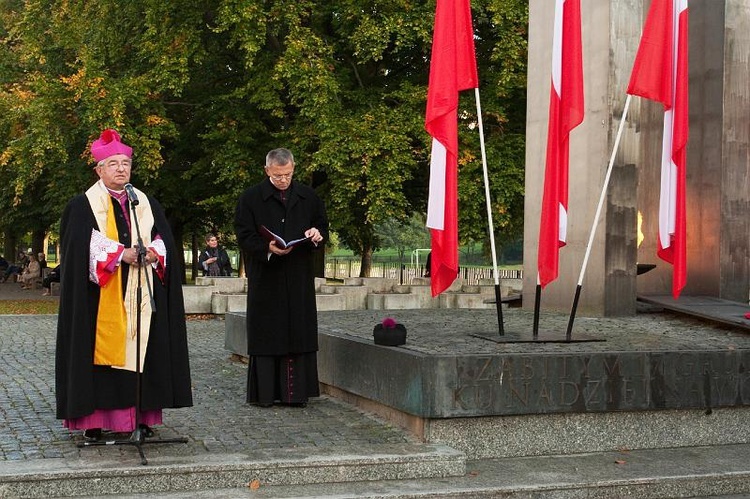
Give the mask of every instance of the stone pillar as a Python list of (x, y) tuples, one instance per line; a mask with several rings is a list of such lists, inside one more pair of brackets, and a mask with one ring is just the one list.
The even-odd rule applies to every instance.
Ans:
[[(687, 161), (687, 227), (688, 273), (684, 295), (703, 295), (747, 303), (750, 284), (750, 71), (746, 57), (750, 50), (750, 4), (745, 0), (692, 0), (689, 5), (690, 127)], [(661, 106), (643, 101), (641, 121), (642, 146), (639, 169), (638, 205), (644, 214), (643, 232), (646, 238), (638, 253), (639, 261), (658, 264), (656, 269), (638, 279), (638, 292), (646, 294), (669, 294), (671, 289), (672, 266), (656, 258), (658, 194), (648, 187), (659, 183), (658, 168), (649, 168), (651, 164), (658, 165), (661, 145)]]
[[(570, 181), (568, 237), (567, 245), (560, 250), (560, 277), (544, 289), (542, 295), (542, 309), (570, 311), (614, 141), (626, 98), (625, 92), (641, 29), (641, 9), (639, 0), (622, 0), (607, 2), (587, 2), (582, 1), (582, 20), (585, 114), (583, 123), (570, 135)], [(637, 150), (633, 142), (634, 125), (628, 121), (612, 175), (588, 261), (578, 311), (582, 315), (621, 315), (633, 313), (635, 309), (636, 239), (636, 176)], [(550, 85), (553, 9), (548, 1), (530, 0), (529, 54), (524, 251), (524, 307), (533, 307), (537, 272), (537, 247), (544, 174)]]
[[(746, 55), (750, 52), (750, 7), (745, 0), (690, 0), (690, 136), (688, 146), (688, 284), (683, 294), (716, 296), (747, 302), (750, 279), (750, 78)], [(636, 293), (665, 294), (671, 293), (672, 266), (656, 257), (658, 202), (663, 108), (640, 97), (633, 97), (587, 266), (578, 311), (579, 315), (623, 315), (635, 313)], [(542, 310), (570, 311), (607, 166), (626, 99), (625, 93), (650, 0), (614, 0), (599, 2), (582, 0), (582, 24), (585, 96), (585, 120), (570, 136), (570, 184), (568, 245), (560, 250), (560, 277), (542, 292)], [(537, 248), (544, 170), (550, 78), (553, 11), (548, 1), (530, 0), (530, 12), (524, 253), (524, 307), (533, 308), (537, 269)], [(636, 263), (655, 263), (657, 269), (636, 278)], [(637, 248), (637, 211), (643, 213), (643, 244)]]
[[(722, 185), (723, 194), (721, 204), (721, 239), (719, 264), (719, 297), (741, 302), (749, 302), (750, 294), (750, 66), (747, 61), (750, 50), (750, 4), (745, 0), (727, 0), (726, 10), (725, 36), (723, 100), (728, 104), (723, 106), (725, 113), (723, 118)], [(704, 5), (706, 11), (709, 5)]]

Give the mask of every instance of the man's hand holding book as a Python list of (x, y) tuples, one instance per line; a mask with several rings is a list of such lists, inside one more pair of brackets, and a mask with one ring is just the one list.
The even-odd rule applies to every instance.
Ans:
[(269, 242), (269, 251), (278, 255), (283, 255), (287, 254), (296, 246), (305, 242), (310, 241), (317, 245), (316, 243), (323, 239), (318, 230), (313, 228), (309, 229), (305, 232), (305, 237), (289, 241), (285, 241), (282, 237), (268, 229), (265, 225), (261, 225), (259, 233)]

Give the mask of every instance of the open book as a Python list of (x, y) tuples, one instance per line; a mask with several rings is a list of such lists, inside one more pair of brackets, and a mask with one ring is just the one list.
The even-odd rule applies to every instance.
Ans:
[(275, 240), (278, 247), (282, 249), (293, 247), (299, 244), (310, 240), (312, 237), (305, 237), (286, 242), (281, 236), (274, 233), (268, 229), (265, 225), (261, 225), (259, 232), (264, 238), (270, 242)]

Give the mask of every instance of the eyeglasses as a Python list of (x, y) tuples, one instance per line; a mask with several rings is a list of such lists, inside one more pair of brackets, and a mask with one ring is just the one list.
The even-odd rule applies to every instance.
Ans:
[(126, 170), (132, 168), (132, 160), (124, 160), (120, 161), (116, 160), (110, 160), (108, 161), (102, 162), (97, 165), (99, 167), (105, 167), (111, 170), (116, 170), (121, 167)]
[(287, 180), (291, 180), (291, 179), (293, 175), (293, 171), (292, 173), (280, 175), (269, 175), (272, 180), (276, 181)]

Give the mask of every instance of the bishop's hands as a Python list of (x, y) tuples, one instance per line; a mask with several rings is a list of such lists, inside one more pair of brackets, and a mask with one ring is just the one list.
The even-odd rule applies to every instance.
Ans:
[[(123, 250), (122, 258), (122, 262), (127, 264), (136, 266), (139, 264), (138, 259), (138, 247), (133, 247), (131, 248), (127, 248)], [(148, 265), (158, 261), (156, 253), (152, 250), (148, 248), (145, 258), (145, 264)]]

